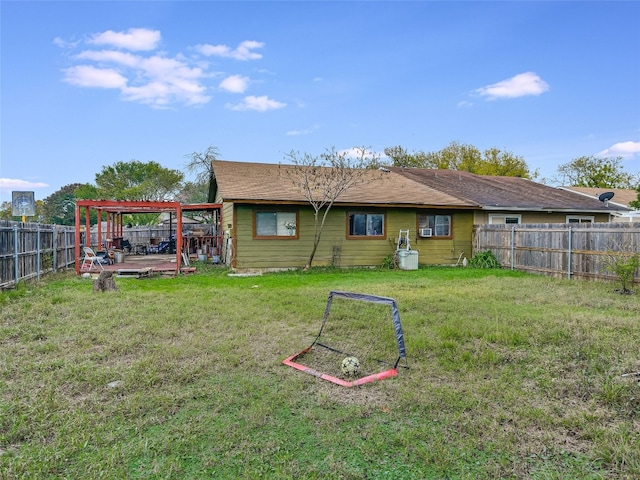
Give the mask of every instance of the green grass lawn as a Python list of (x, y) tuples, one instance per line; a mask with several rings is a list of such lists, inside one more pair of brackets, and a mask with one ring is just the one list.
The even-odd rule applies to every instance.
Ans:
[[(138, 280), (118, 278), (116, 292), (94, 293), (92, 282), (69, 274), (0, 294), (0, 478), (128, 478), (228, 478), (461, 479), (501, 478), (578, 479), (640, 478), (640, 386), (635, 377), (621, 377), (624, 373), (640, 371), (640, 295), (617, 295), (613, 284), (561, 280), (500, 270), (426, 268), (414, 271), (356, 269), (277, 273), (253, 277), (229, 277), (224, 269), (211, 267), (192, 276)], [(308, 346), (318, 333), (329, 290), (343, 290), (392, 297), (398, 301), (407, 351), (407, 366), (396, 377), (354, 388), (341, 387), (282, 365), (282, 360)]]

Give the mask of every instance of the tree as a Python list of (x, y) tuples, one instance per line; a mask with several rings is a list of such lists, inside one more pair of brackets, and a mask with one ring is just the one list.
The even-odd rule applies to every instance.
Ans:
[(99, 194), (98, 190), (96, 186), (91, 184), (80, 184), (80, 186), (75, 189), (74, 194), (77, 199), (99, 199)]
[[(90, 184), (73, 183), (64, 186), (43, 200), (42, 218), (45, 223), (60, 225), (75, 225), (75, 204), (77, 199), (92, 198), (97, 198), (96, 187)], [(90, 223), (94, 225), (97, 221), (97, 213), (93, 210), (90, 214)], [(84, 222), (84, 211), (81, 211), (81, 221)]]
[(177, 196), (177, 200), (184, 204), (208, 203), (209, 187), (208, 183), (192, 182), (188, 181), (184, 183), (183, 187)]
[(76, 201), (75, 190), (83, 186), (79, 183), (75, 183), (64, 186), (44, 199), (44, 222), (59, 225), (75, 225), (75, 203)]
[(433, 152), (418, 152), (410, 153), (400, 146), (385, 148), (385, 154), (391, 159), (394, 166), (456, 170), (464, 171), (480, 175), (505, 176), (510, 176), (526, 178), (535, 178), (539, 175), (537, 171), (531, 172), (527, 164), (523, 158), (506, 151), (502, 151), (496, 147), (487, 149), (483, 152), (471, 145), (458, 143), (454, 141), (442, 150)]
[(640, 185), (635, 189), (638, 194), (637, 197), (637, 199), (630, 202), (629, 205), (632, 208), (636, 209), (640, 209)]
[(135, 160), (128, 162), (118, 162), (111, 166), (104, 166), (101, 172), (97, 174), (95, 178), (99, 197), (107, 199), (120, 200), (164, 201), (174, 198), (181, 188), (184, 174), (177, 170), (168, 169), (153, 161), (145, 163)]
[(370, 174), (372, 167), (378, 165), (378, 156), (370, 153), (363, 147), (354, 149), (356, 156), (352, 156), (351, 151), (339, 152), (332, 147), (319, 156), (292, 151), (284, 157), (291, 161), (292, 165), (286, 167), (285, 171), (292, 183), (297, 187), (314, 211), (314, 236), (312, 250), (304, 269), (308, 270), (311, 266), (319, 244), (324, 226), (329, 212), (334, 204), (346, 191), (371, 179)]
[(186, 156), (186, 157), (190, 159), (186, 164), (187, 171), (191, 173), (196, 173), (196, 181), (193, 183), (206, 186), (207, 197), (205, 201), (213, 202), (215, 198), (211, 198), (213, 194), (212, 190), (210, 188), (214, 175), (212, 161), (218, 159), (220, 155), (219, 150), (214, 146), (209, 146), (206, 151), (202, 153), (198, 152), (194, 152)]
[(560, 165), (557, 170), (561, 178), (560, 184), (567, 186), (623, 189), (635, 188), (637, 176), (629, 173), (625, 172), (621, 164), (622, 157), (607, 157), (601, 158), (593, 156), (583, 156), (574, 159), (567, 163)]
[(11, 221), (13, 217), (12, 216), (12, 202), (10, 201), (3, 201), (0, 206), (0, 220), (7, 220)]
[[(21, 216), (13, 216), (13, 205), (11, 201), (3, 201), (0, 205), (0, 220), (6, 220), (19, 222), (23, 221)], [(36, 214), (35, 217), (27, 217), (27, 222), (42, 222), (44, 218), (44, 204), (43, 200), (35, 200), (35, 210)]]

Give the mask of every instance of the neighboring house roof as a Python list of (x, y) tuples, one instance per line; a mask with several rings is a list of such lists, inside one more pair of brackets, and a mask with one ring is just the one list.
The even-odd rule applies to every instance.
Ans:
[(614, 205), (628, 207), (631, 202), (638, 199), (638, 191), (633, 189), (612, 189), (604, 188), (584, 187), (564, 186), (559, 188), (570, 191), (576, 192), (590, 197), (597, 198), (602, 194), (606, 192), (613, 192), (614, 196), (609, 203)]
[[(339, 197), (337, 204), (385, 205), (438, 207), (493, 210), (556, 211), (601, 213), (627, 209), (621, 207), (613, 208), (606, 206), (596, 198), (557, 188), (551, 187), (518, 177), (481, 176), (461, 171), (390, 167), (381, 170), (366, 170), (367, 180)], [(306, 199), (287, 174), (292, 165), (223, 161), (216, 160), (212, 162), (217, 196), (225, 202), (254, 203), (306, 203)]]
[[(224, 202), (259, 202), (306, 203), (306, 199), (287, 174), (287, 169), (292, 169), (292, 165), (260, 163), (237, 162), (214, 160), (212, 164), (216, 183), (217, 194)], [(337, 204), (395, 205), (404, 206), (433, 206), (459, 208), (477, 208), (477, 205), (470, 201), (458, 198), (447, 193), (415, 182), (410, 182), (401, 176), (379, 170), (367, 170), (365, 182), (349, 190), (339, 197)]]
[(570, 211), (601, 212), (611, 212), (615, 210), (626, 209), (608, 206), (594, 197), (589, 197), (559, 188), (552, 187), (519, 177), (495, 176), (484, 176), (462, 171), (393, 167), (389, 167), (390, 170), (415, 181), (446, 192), (459, 198), (479, 204), (485, 210)]

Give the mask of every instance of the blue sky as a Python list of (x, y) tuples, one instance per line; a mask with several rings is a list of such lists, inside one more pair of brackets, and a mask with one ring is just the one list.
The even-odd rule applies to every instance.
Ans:
[(184, 170), (188, 154), (216, 146), (225, 160), (280, 163), (291, 150), (317, 155), (332, 147), (341, 150), (364, 145), (380, 155), (386, 147), (400, 145), (409, 151), (438, 151), (454, 141), (484, 149), (494, 147), (522, 156), (532, 170), (539, 169), (541, 177), (553, 178), (559, 165), (583, 155), (622, 156), (625, 171), (640, 172), (640, 2), (483, 2), (381, 2), (161, 1), (69, 2), (0, 1), (1, 35), (1, 102), (0, 201), (10, 200), (13, 190), (34, 191), (36, 199), (43, 199), (69, 183), (93, 183), (101, 167), (120, 161), (155, 161), (168, 168)]

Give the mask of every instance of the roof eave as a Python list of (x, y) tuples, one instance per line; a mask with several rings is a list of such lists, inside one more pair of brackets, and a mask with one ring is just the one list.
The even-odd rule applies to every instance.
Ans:
[(626, 210), (620, 209), (607, 209), (607, 210), (588, 208), (570, 208), (544, 207), (518, 207), (496, 206), (483, 206), (481, 210), (492, 211), (525, 211), (529, 212), (566, 213), (573, 213), (577, 212), (588, 213), (598, 213), (600, 214), (605, 213), (614, 214), (612, 213), (626, 212)]
[[(397, 203), (373, 202), (334, 202), (332, 207), (349, 207), (372, 208), (419, 208), (448, 209), (475, 210), (480, 207), (476, 205), (462, 205), (440, 204)], [(256, 199), (236, 198), (234, 199), (228, 198), (223, 200), (224, 203), (230, 203), (248, 205), (310, 205), (309, 202), (300, 200), (278, 200)]]

